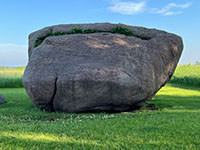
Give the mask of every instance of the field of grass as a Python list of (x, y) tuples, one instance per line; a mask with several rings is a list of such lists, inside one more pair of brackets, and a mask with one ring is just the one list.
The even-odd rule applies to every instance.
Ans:
[(0, 70), (0, 88), (18, 88), (23, 87), (22, 82), (22, 78), (24, 71), (25, 68), (24, 67), (12, 68), (5, 68), (1, 67)]
[(171, 80), (171, 83), (176, 83), (189, 85), (200, 86), (200, 65), (193, 65), (189, 64), (187, 65), (181, 65), (177, 66), (177, 69), (176, 69), (174, 74)]
[[(154, 98), (147, 103), (154, 104), (157, 109), (155, 110), (148, 110), (146, 106), (140, 111), (129, 113), (124, 113), (108, 114), (104, 113), (96, 114), (91, 113), (85, 114), (48, 113), (37, 109), (31, 102), (24, 89), (25, 88), (0, 88), (0, 93), (4, 95), (8, 102), (4, 104), (0, 105), (0, 150), (37, 150), (47, 150), (78, 149), (119, 150), (125, 149), (158, 150), (200, 150), (200, 86), (193, 86), (180, 82), (174, 82), (168, 84), (160, 90)], [(192, 76), (198, 79), (200, 75), (197, 65), (193, 65), (191, 70), (188, 66), (182, 66), (186, 68), (186, 71), (180, 65), (175, 73), (175, 77), (182, 78), (186, 76)]]

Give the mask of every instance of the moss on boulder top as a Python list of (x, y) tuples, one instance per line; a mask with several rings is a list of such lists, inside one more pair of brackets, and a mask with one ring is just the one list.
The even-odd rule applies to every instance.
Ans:
[(60, 31), (52, 32), (48, 33), (46, 37), (40, 37), (35, 40), (34, 47), (36, 47), (40, 45), (45, 39), (46, 38), (50, 36), (57, 36), (69, 34), (84, 34), (99, 33), (106, 32), (116, 34), (122, 34), (128, 36), (134, 36), (143, 40), (148, 40), (151, 38), (137, 35), (132, 31), (127, 28), (121, 27), (122, 26), (117, 26), (113, 28), (112, 27), (112, 31), (103, 31), (92, 29), (83, 29), (76, 27), (71, 29), (70, 32), (64, 32)]

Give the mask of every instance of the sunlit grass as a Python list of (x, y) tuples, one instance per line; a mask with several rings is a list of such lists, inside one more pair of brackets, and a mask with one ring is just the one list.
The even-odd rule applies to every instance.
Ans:
[(176, 70), (175, 72), (175, 76), (180, 77), (191, 76), (195, 77), (200, 78), (200, 65), (196, 65), (188, 64), (186, 65), (178, 65)]
[(199, 87), (185, 86), (177, 84), (168, 84), (158, 92), (157, 95), (164, 95), (169, 96), (167, 95), (175, 96), (173, 95), (178, 96), (200, 96), (200, 87), (198, 88)]
[(169, 84), (159, 91), (155, 97), (151, 102), (152, 102), (160, 108), (168, 108), (181, 109), (182, 111), (187, 108), (188, 110), (186, 111), (194, 110), (195, 108), (198, 112), (200, 109), (200, 87), (185, 86), (177, 84)]

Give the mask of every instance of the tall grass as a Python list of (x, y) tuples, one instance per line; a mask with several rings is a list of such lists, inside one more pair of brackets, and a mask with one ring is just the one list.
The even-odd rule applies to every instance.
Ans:
[(24, 72), (25, 67), (11, 68), (1, 67), (0, 70), (0, 88), (18, 88), (23, 87), (22, 81), (22, 77)]
[(186, 65), (178, 65), (173, 76), (170, 81), (172, 83), (184, 84), (187, 85), (200, 86), (200, 65), (198, 64), (196, 65), (188, 64)]

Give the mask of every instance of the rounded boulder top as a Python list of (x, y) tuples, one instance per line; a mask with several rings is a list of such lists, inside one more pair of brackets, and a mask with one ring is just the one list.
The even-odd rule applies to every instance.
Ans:
[(29, 35), (29, 61), (23, 77), (23, 83), (25, 88), (33, 103), (38, 107), (47, 111), (56, 111), (77, 113), (84, 112), (113, 112), (132, 111), (141, 107), (157, 93), (159, 89), (167, 83), (173, 74), (181, 55), (183, 48), (182, 38), (174, 34), (159, 30), (122, 24), (100, 23), (92, 24), (79, 24), (57, 25), (44, 28)]

